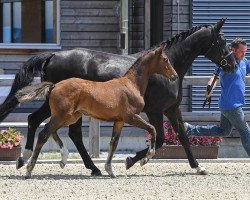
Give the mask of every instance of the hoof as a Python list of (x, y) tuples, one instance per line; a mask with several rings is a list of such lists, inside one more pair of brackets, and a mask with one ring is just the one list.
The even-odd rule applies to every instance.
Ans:
[(198, 172), (197, 170), (197, 174), (200, 175), (208, 175), (208, 172), (205, 170), (200, 171)]
[(107, 172), (111, 179), (112, 178), (116, 178), (116, 175), (111, 171), (107, 171)]
[(25, 179), (30, 179), (31, 177), (31, 173), (27, 172), (25, 176)]
[(102, 175), (101, 171), (92, 171), (91, 174), (91, 176), (102, 176)]
[(19, 157), (16, 161), (16, 169), (19, 169), (24, 166), (25, 162), (24, 164), (24, 161), (22, 157)]
[(61, 168), (63, 169), (64, 168), (66, 164), (62, 161), (59, 162)]
[(108, 175), (109, 173), (110, 178), (116, 178), (116, 175), (111, 171), (107, 171)]
[(208, 175), (208, 173), (205, 168), (199, 166), (195, 169), (197, 170), (197, 174), (200, 175)]
[(140, 160), (140, 166), (142, 166), (146, 164), (149, 160), (146, 158), (144, 158)]
[(125, 165), (126, 169), (127, 170), (134, 165), (134, 164), (131, 157), (127, 157), (125, 161)]
[(110, 174), (109, 174), (111, 178), (116, 178), (116, 175), (112, 173)]
[(105, 164), (105, 170), (109, 175), (111, 178), (116, 178), (116, 175), (113, 173), (111, 165), (107, 164), (109, 165)]

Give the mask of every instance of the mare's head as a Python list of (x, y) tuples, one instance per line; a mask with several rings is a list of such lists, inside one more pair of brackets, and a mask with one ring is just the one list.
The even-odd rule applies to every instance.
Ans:
[(152, 59), (151, 62), (150, 61), (152, 67), (151, 68), (150, 72), (153, 73), (157, 73), (165, 76), (171, 80), (175, 81), (178, 77), (178, 75), (173, 67), (170, 62), (164, 50), (166, 46), (166, 44), (161, 44), (161, 46), (155, 49), (149, 53), (148, 54), (151, 58)]
[(206, 58), (210, 59), (212, 61), (217, 65), (221, 67), (222, 67), (223, 71), (230, 73), (233, 72), (236, 66), (236, 62), (234, 57), (228, 46), (225, 38), (222, 32), (220, 32), (221, 29), (226, 19), (222, 19), (216, 23), (215, 26), (211, 27), (211, 37), (210, 42), (211, 40), (209, 47), (204, 54)]

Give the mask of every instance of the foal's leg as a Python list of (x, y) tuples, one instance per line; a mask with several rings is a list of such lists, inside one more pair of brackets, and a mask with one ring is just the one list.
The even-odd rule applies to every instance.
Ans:
[(27, 168), (27, 170), (25, 178), (27, 179), (31, 178), (31, 173), (33, 169), (34, 168), (38, 157), (41, 149), (43, 146), (47, 141), (50, 135), (51, 126), (51, 122), (50, 122), (46, 124), (44, 128), (39, 134), (37, 143), (34, 151), (31, 158), (28, 163)]
[(67, 148), (65, 148), (62, 142), (57, 133), (58, 132), (55, 132), (51, 134), (56, 143), (59, 145), (60, 149), (61, 156), (60, 167), (63, 169), (65, 166), (67, 162), (68, 156), (69, 153)]
[(121, 131), (123, 127), (124, 123), (123, 121), (118, 121), (120, 122), (114, 122), (113, 130), (112, 135), (111, 141), (110, 142), (110, 146), (108, 154), (108, 157), (105, 165), (105, 169), (112, 179), (116, 177), (114, 173), (113, 172), (111, 164), (113, 156), (114, 153), (117, 147), (117, 146), (121, 132)]
[(205, 175), (207, 174), (205, 168), (201, 167), (197, 161), (194, 157), (192, 152), (190, 146), (187, 134), (186, 134), (183, 121), (182, 118), (181, 112), (178, 105), (174, 107), (172, 107), (169, 109), (164, 113), (168, 118), (175, 131), (178, 135), (178, 137), (186, 153), (189, 163), (191, 167), (196, 169), (198, 174)]
[(94, 176), (101, 176), (102, 174), (100, 170), (96, 167), (89, 155), (83, 143), (82, 136), (82, 118), (80, 118), (76, 123), (69, 126), (69, 136), (75, 145), (82, 158), (83, 161), (86, 168), (92, 170), (91, 175)]
[(148, 150), (146, 155), (143, 159), (142, 158), (140, 163), (142, 167), (144, 165), (151, 159), (155, 154), (155, 146), (156, 132), (155, 128), (151, 124), (147, 122), (143, 119), (138, 114), (134, 114), (128, 118), (125, 122), (136, 127), (141, 128), (146, 130), (150, 133), (151, 137), (151, 138)]
[(51, 115), (48, 101), (47, 99), (42, 106), (42, 107), (37, 110), (37, 111), (33, 113), (28, 116), (28, 128), (27, 139), (25, 147), (25, 149), (23, 152), (23, 157), (19, 157), (16, 162), (16, 167), (17, 169), (21, 168), (25, 164), (32, 154), (34, 141), (35, 135), (36, 130), (41, 123)]
[[(146, 113), (149, 120), (149, 123), (155, 127), (157, 133), (156, 140), (156, 149), (160, 148), (163, 145), (164, 139), (163, 117), (163, 116), (162, 112), (152, 112), (148, 113), (148, 112)], [(135, 153), (137, 154), (133, 157), (127, 157), (125, 163), (127, 171), (130, 167), (131, 167), (138, 161), (145, 157), (147, 153), (149, 148), (147, 148)]]

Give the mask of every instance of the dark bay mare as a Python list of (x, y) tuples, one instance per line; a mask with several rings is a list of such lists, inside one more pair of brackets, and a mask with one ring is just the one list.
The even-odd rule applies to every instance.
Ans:
[[(235, 67), (235, 60), (226, 44), (226, 39), (220, 31), (225, 21), (222, 19), (214, 25), (202, 25), (183, 32), (166, 41), (167, 45), (166, 53), (171, 63), (179, 77), (179, 81), (173, 83), (161, 75), (152, 75), (149, 80), (148, 86), (144, 98), (145, 102), (145, 106), (143, 110), (146, 113), (150, 123), (156, 128), (157, 135), (156, 144), (156, 148), (161, 147), (164, 140), (163, 135), (164, 131), (163, 126), (163, 114), (167, 117), (178, 135), (187, 155), (191, 167), (196, 169), (199, 174), (205, 173), (205, 169), (201, 168), (192, 153), (188, 142), (188, 138), (185, 132), (181, 112), (179, 108), (182, 98), (182, 83), (184, 75), (190, 67), (195, 58), (200, 55), (204, 55), (213, 62), (222, 67), (225, 72), (232, 72)], [(74, 50), (51, 53), (47, 53), (35, 56), (30, 59), (25, 63), (16, 76), (10, 92), (3, 104), (0, 107), (0, 122), (14, 109), (18, 102), (14, 95), (16, 91), (30, 84), (36, 75), (40, 73), (42, 81), (49, 81), (55, 83), (68, 78), (75, 77), (97, 81), (106, 81), (124, 75), (127, 70), (141, 53), (128, 56), (124, 56), (95, 51), (87, 49), (74, 49)], [(46, 100), (42, 107), (28, 117), (28, 129), (27, 142), (23, 156), (18, 159), (17, 168), (22, 167), (32, 153), (35, 133), (38, 126), (51, 115), (50, 112), (48, 100)], [(83, 144), (81, 129), (82, 120), (80, 118), (76, 123), (69, 126), (69, 136), (76, 146), (87, 168), (92, 170), (93, 175), (101, 173), (96, 167), (89, 156)], [(135, 157), (126, 159), (126, 169), (130, 168), (134, 163), (144, 158), (148, 150), (148, 149), (136, 153)]]
[(37, 144), (30, 160), (27, 166), (26, 178), (30, 178), (34, 167), (41, 149), (51, 135), (61, 148), (62, 158), (60, 165), (63, 169), (66, 163), (68, 153), (65, 149), (63, 144), (57, 133), (58, 128), (76, 123), (83, 115), (90, 116), (103, 121), (114, 121), (112, 136), (110, 142), (110, 147), (105, 167), (105, 169), (112, 178), (116, 177), (113, 172), (111, 162), (118, 143), (121, 131), (125, 123), (149, 131), (151, 140), (148, 151), (142, 161), (146, 163), (154, 156), (155, 152), (156, 131), (153, 126), (141, 118), (140, 114), (145, 104), (144, 99), (144, 95), (148, 84), (149, 76), (156, 73), (164, 76), (174, 81), (179, 77), (171, 65), (164, 51), (165, 45), (162, 46), (146, 53), (137, 59), (124, 76), (104, 82), (98, 82), (86, 80), (78, 78), (72, 78), (64, 80), (56, 84), (49, 82), (43, 82), (38, 84), (25, 87), (17, 92), (16, 96), (19, 102), (26, 102), (31, 101), (39, 97), (48, 97), (51, 112), (51, 116), (50, 120), (39, 134)]

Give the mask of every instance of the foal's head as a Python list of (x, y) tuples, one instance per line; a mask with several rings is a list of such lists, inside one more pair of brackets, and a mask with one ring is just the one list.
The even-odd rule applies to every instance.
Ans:
[(163, 44), (161, 46), (152, 51), (153, 52), (148, 53), (149, 56), (151, 56), (151, 62), (150, 73), (157, 73), (163, 75), (172, 80), (177, 80), (175, 79), (179, 76), (178, 75), (173, 67), (170, 62), (167, 56), (164, 51), (164, 50), (166, 46), (167, 45)]

